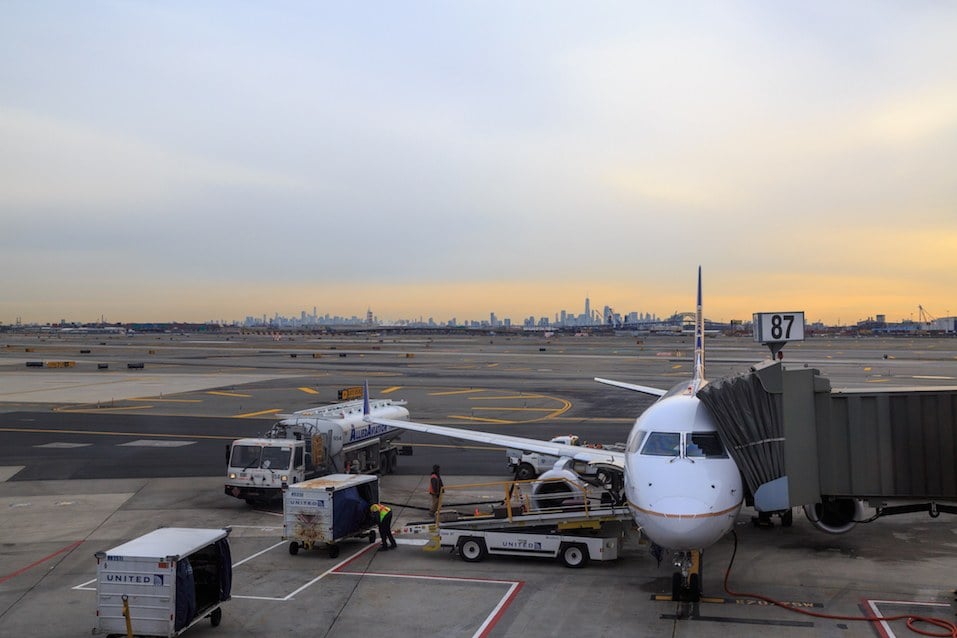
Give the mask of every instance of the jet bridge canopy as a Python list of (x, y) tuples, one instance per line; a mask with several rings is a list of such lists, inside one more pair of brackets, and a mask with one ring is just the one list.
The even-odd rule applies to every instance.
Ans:
[(829, 381), (814, 368), (786, 369), (778, 362), (756, 365), (747, 373), (713, 382), (697, 393), (714, 417), (721, 435), (742, 473), (759, 511), (774, 511), (821, 501), (823, 496), (866, 498), (891, 498), (957, 500), (957, 388), (911, 388), (875, 391), (832, 391)]

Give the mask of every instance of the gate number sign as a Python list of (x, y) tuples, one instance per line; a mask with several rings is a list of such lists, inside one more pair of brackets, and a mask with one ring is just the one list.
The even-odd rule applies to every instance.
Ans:
[(754, 313), (753, 318), (754, 341), (761, 343), (772, 343), (804, 340), (804, 311), (795, 311), (793, 312), (776, 312)]

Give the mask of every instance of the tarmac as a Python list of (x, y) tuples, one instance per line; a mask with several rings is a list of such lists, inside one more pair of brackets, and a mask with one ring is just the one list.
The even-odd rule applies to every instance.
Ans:
[[(253, 508), (222, 493), (222, 478), (213, 471), (192, 476), (139, 476), (122, 466), (121, 478), (18, 479), (33, 468), (95, 448), (110, 456), (115, 431), (83, 425), (82, 418), (165, 424), (167, 418), (194, 417), (241, 427), (266, 426), (276, 414), (334, 400), (334, 390), (369, 378), (380, 393), (408, 398), (414, 419), (540, 435), (556, 430), (586, 431), (599, 441), (628, 431), (644, 400), (589, 381), (595, 375), (666, 387), (689, 373), (688, 344), (680, 339), (606, 338), (429, 340), (345, 339), (309, 343), (231, 342), (202, 343), (177, 339), (88, 337), (75, 341), (10, 338), (0, 340), (0, 437), (19, 454), (0, 459), (0, 635), (86, 636), (95, 624), (95, 554), (161, 526), (229, 527), (234, 565), (233, 595), (217, 628), (203, 621), (186, 632), (191, 636), (551, 636), (560, 635), (719, 636), (910, 636), (903, 622), (868, 622), (867, 618), (912, 614), (956, 620), (957, 526), (953, 517), (912, 514), (884, 518), (840, 536), (822, 534), (796, 511), (792, 527), (757, 528), (744, 510), (731, 537), (708, 549), (704, 557), (703, 601), (695, 604), (669, 602), (672, 565), (657, 561), (636, 532), (626, 535), (619, 559), (570, 570), (555, 560), (493, 557), (469, 564), (447, 550), (425, 551), (419, 538), (398, 534), (398, 550), (384, 553), (363, 539), (344, 541), (337, 559), (320, 550), (290, 555), (277, 508)], [(952, 385), (957, 363), (957, 340), (873, 340), (805, 342), (787, 352), (789, 357), (822, 369), (835, 384)], [(507, 480), (500, 452), (416, 439), (415, 455), (400, 459), (400, 472), (381, 478), (381, 499), (394, 506), (396, 529), (422, 519), (428, 505), (426, 465), (441, 457), (447, 486)], [(719, 338), (708, 341), (710, 378), (745, 370), (764, 355), (759, 344)], [(26, 361), (77, 360), (73, 368), (25, 368)], [(823, 616), (809, 616), (769, 604), (759, 596), (770, 597)], [(60, 422), (75, 418), (77, 431), (69, 434)], [(480, 457), (456, 467), (456, 458)], [(115, 467), (128, 461), (108, 456)]]

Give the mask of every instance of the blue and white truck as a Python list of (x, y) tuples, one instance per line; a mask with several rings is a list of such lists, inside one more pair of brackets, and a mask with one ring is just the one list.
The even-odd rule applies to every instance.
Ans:
[(261, 437), (236, 439), (229, 445), (225, 481), (225, 493), (251, 504), (281, 499), (283, 488), (312, 478), (338, 473), (390, 473), (396, 467), (401, 446), (398, 440), (402, 430), (366, 421), (365, 416), (385, 419), (408, 420), (409, 414), (404, 401), (377, 399), (349, 401), (305, 410), (286, 415)]

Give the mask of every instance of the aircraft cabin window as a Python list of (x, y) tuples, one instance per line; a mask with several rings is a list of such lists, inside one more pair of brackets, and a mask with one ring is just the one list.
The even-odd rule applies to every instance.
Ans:
[(664, 456), (673, 457), (679, 456), (681, 444), (681, 437), (680, 433), (652, 432), (646, 438), (646, 440), (641, 450), (642, 455)]
[(699, 432), (695, 433), (690, 433), (687, 437), (686, 456), (692, 458), (726, 458), (727, 454), (716, 432)]

